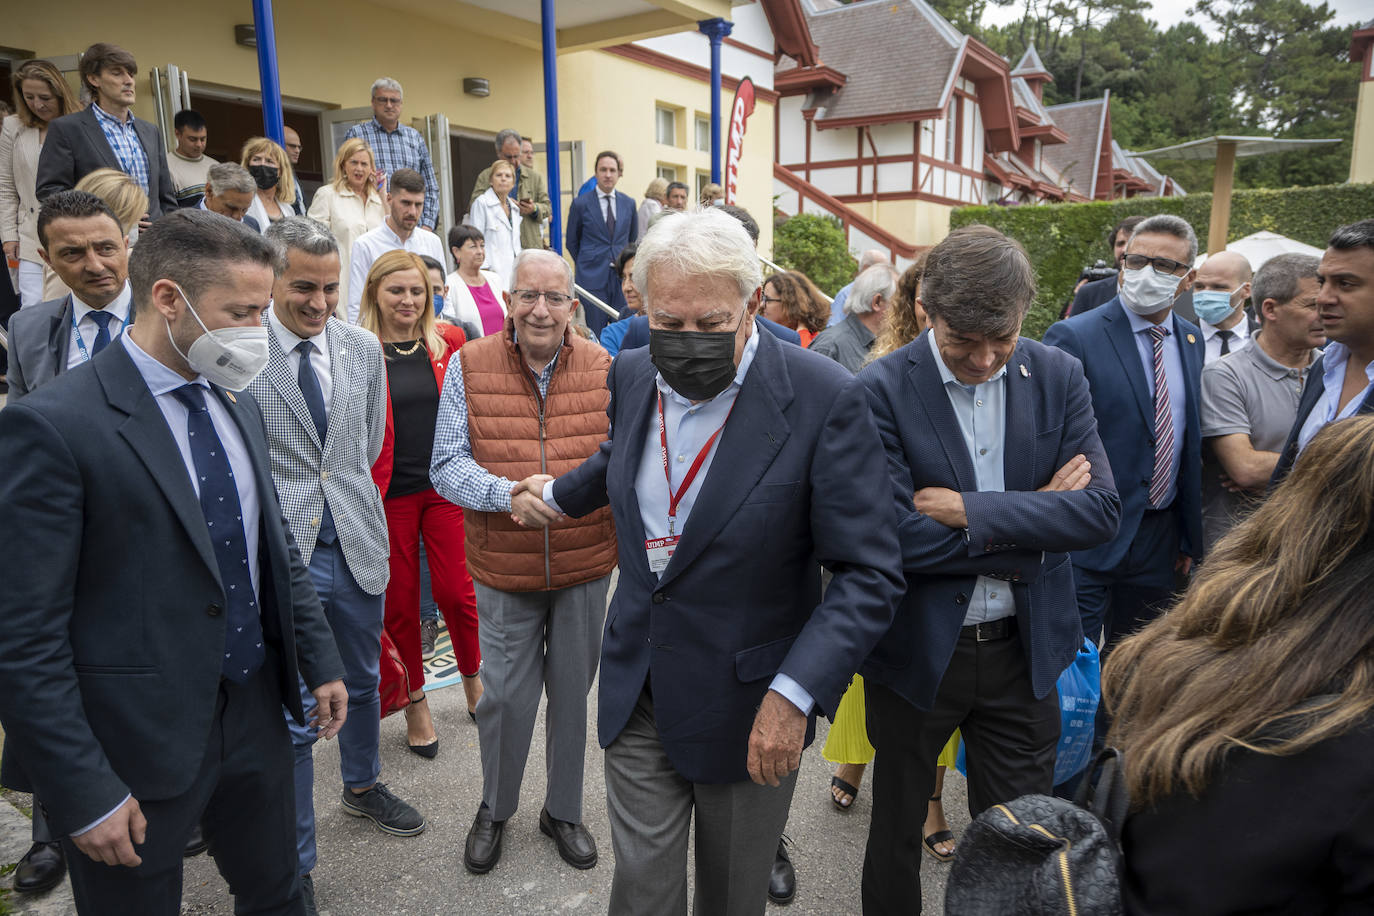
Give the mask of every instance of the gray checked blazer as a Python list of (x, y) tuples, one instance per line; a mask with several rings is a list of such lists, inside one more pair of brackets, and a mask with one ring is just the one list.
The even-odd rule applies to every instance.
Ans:
[(73, 300), (70, 294), (58, 299), (47, 300), (15, 313), (10, 319), (9, 332), (9, 403), (13, 403), (42, 383), (51, 380), (66, 371), (72, 331)]
[(374, 595), (383, 593), (389, 581), (389, 541), (382, 500), (370, 472), (384, 441), (388, 381), (380, 343), (372, 333), (331, 317), (326, 326), (332, 381), (326, 441), (322, 445), (290, 362), (273, 333), (269, 335), (270, 358), (266, 367), (248, 388), (259, 403), (267, 430), (273, 477), (284, 512), (305, 564), (310, 564), (326, 499), (333, 515), (338, 538), (351, 573), (363, 590)]

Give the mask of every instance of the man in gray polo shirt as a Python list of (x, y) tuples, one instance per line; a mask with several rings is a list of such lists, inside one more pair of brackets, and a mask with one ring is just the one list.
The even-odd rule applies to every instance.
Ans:
[(844, 306), (845, 320), (822, 330), (811, 343), (810, 349), (837, 362), (854, 374), (867, 363), (870, 350), (883, 321), (885, 313), (897, 290), (898, 274), (890, 264), (882, 263), (867, 268), (855, 279)]
[(1206, 552), (1262, 497), (1294, 421), (1308, 370), (1326, 341), (1316, 303), (1318, 258), (1290, 253), (1267, 261), (1254, 278), (1251, 298), (1261, 323), (1251, 345), (1206, 364), (1202, 374), (1201, 426), (1204, 439), (1204, 539)]

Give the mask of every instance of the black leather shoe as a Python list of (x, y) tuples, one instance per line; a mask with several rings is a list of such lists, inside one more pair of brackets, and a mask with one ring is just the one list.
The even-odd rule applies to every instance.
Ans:
[(197, 824), (190, 835), (183, 851), (183, 858), (189, 858), (194, 857), (206, 852), (208, 848), (208, 844), (204, 838), (201, 826)]
[(575, 868), (585, 870), (595, 866), (598, 858), (595, 842), (583, 824), (553, 819), (546, 809), (542, 809), (539, 820), (541, 832), (554, 839), (559, 853), (563, 860)]
[(60, 842), (34, 843), (15, 868), (13, 888), (17, 893), (41, 893), (52, 889), (62, 881), (66, 871), (65, 857)]
[(472, 874), (480, 875), (489, 872), (499, 861), (501, 854), (501, 845), (505, 823), (492, 820), (490, 810), (483, 802), (465, 840), (464, 867)]
[(794, 867), (785, 846), (786, 840), (780, 839), (769, 882), (768, 897), (771, 902), (778, 905), (787, 905), (793, 900), (796, 890), (796, 880)]

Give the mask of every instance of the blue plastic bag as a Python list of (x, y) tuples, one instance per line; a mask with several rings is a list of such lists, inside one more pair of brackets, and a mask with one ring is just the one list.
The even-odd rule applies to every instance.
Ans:
[(1060, 785), (1084, 769), (1092, 759), (1095, 718), (1101, 695), (1100, 661), (1098, 647), (1086, 637), (1075, 660), (1060, 676), (1057, 682), (1061, 714), (1061, 733), (1057, 751), (1054, 778), (1055, 785)]
[[(1098, 649), (1092, 641), (1086, 638), (1073, 663), (1059, 677), (1057, 685), (1061, 714), (1061, 733), (1058, 745), (1053, 784), (1060, 785), (1081, 771), (1091, 762), (1096, 712), (1101, 696), (1100, 662)], [(955, 767), (962, 774), (967, 776), (965, 747), (961, 742)]]

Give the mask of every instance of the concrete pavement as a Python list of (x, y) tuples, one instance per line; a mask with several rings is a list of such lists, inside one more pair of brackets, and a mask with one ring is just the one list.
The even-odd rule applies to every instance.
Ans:
[[(577, 871), (561, 861), (552, 842), (538, 831), (538, 817), (544, 789), (543, 712), (537, 725), (524, 782), (522, 807), (507, 825), (501, 862), (487, 876), (470, 876), (461, 865), (464, 839), (481, 798), (476, 726), (467, 718), (461, 687), (432, 691), (430, 698), (442, 744), (436, 760), (425, 760), (406, 750), (403, 716), (396, 715), (382, 722), (383, 781), (427, 816), (428, 830), (416, 838), (393, 838), (342, 812), (336, 744), (317, 744), (315, 801), (319, 835), (319, 865), (314, 873), (318, 904), (324, 916), (387, 916), (391, 914), (490, 916), (605, 912), (614, 865), (606, 807), (601, 752), (592, 736), (587, 744), (585, 821), (599, 845), (600, 862), (593, 870)], [(816, 743), (805, 753), (787, 830), (798, 875), (798, 896), (787, 908), (768, 905), (769, 916), (829, 916), (859, 912), (860, 871), (871, 803), (866, 783), (850, 813), (839, 813), (829, 800), (828, 786), (832, 767), (819, 753), (829, 723), (820, 721)], [(205, 855), (186, 863), (183, 913), (232, 915), (232, 900), (211, 859)], [(28, 848), (27, 821), (14, 806), (0, 802), (0, 863), (13, 863)], [(59, 916), (75, 912), (66, 883), (60, 889), (37, 898), (10, 897), (16, 915)], [(941, 914), (947, 866), (925, 857), (922, 867), (924, 908), (926, 913)], [(944, 790), (947, 815), (958, 837), (968, 824), (964, 780), (951, 771)]]

